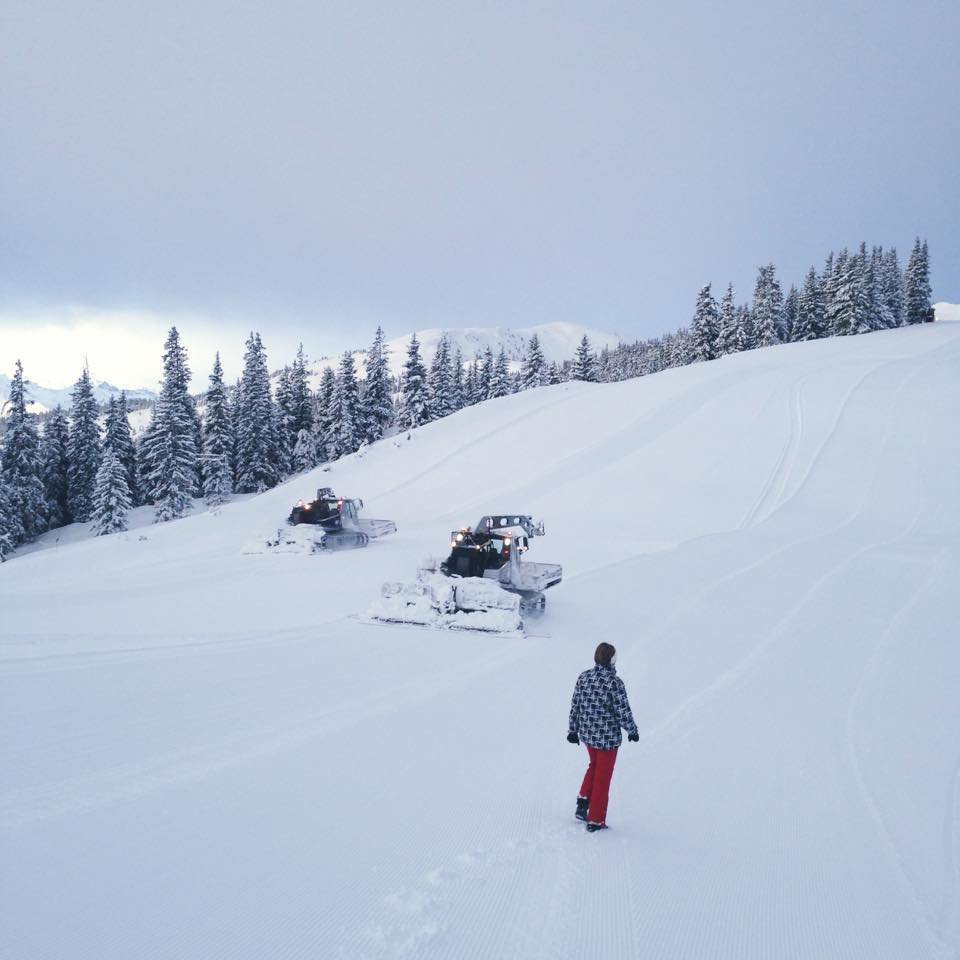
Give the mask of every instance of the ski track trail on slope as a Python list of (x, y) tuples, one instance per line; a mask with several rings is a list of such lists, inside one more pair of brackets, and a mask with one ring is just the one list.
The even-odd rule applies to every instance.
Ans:
[[(128, 645), (119, 642), (113, 646), (99, 649), (95, 647), (56, 653), (39, 653), (34, 656), (18, 656), (0, 661), (0, 677), (15, 676), (52, 669), (61, 670), (83, 670), (138, 659), (164, 660), (186, 656), (215, 656), (252, 647), (304, 643), (310, 640), (304, 627), (293, 627), (288, 629), (280, 628), (266, 633), (261, 630), (254, 631), (228, 632), (215, 638), (200, 639), (193, 635), (181, 637), (160, 633), (151, 638), (148, 644), (137, 643)], [(68, 635), (53, 634), (29, 641), (9, 641), (10, 646), (40, 647), (53, 643), (82, 645), (88, 641), (95, 643), (101, 639), (99, 635), (76, 633)], [(141, 631), (138, 638), (148, 639)], [(7, 645), (8, 641), (0, 640), (0, 645)]]
[[(746, 377), (740, 372), (727, 374), (714, 378), (695, 389), (665, 399), (636, 417), (622, 423), (614, 434), (578, 448), (576, 452), (550, 465), (548, 469), (527, 478), (521, 487), (510, 486), (511, 496), (525, 501), (529, 498), (538, 499), (542, 494), (545, 480), (550, 480), (553, 490), (581, 481), (595, 472), (598, 462), (606, 469), (635, 456), (644, 449), (690, 420), (731, 390), (742, 388), (749, 380), (763, 377), (766, 371), (753, 371)], [(484, 505), (501, 494), (485, 493), (482, 499), (477, 497), (458, 510), (457, 516), (464, 510), (485, 509)], [(669, 417), (663, 415), (667, 409), (671, 412)], [(636, 434), (642, 430), (642, 435), (636, 440)], [(631, 438), (625, 444), (624, 438)]]
[[(828, 568), (809, 587), (797, 603), (787, 610), (763, 640), (734, 665), (726, 669), (709, 684), (684, 700), (665, 718), (641, 734), (641, 739), (655, 740), (669, 729), (682, 725), (685, 717), (692, 721), (708, 702), (716, 699), (727, 689), (740, 684), (771, 650), (791, 619), (799, 614), (815, 593), (854, 560), (876, 550), (885, 549), (903, 540), (910, 532), (916, 522), (915, 517), (901, 533), (878, 542), (866, 544)], [(862, 504), (858, 504), (843, 522), (824, 532), (808, 537), (799, 537), (772, 551), (758, 560), (723, 576), (713, 582), (696, 596), (692, 605), (699, 606), (723, 585), (763, 567), (776, 557), (784, 555), (802, 546), (828, 539), (855, 524), (862, 511)], [(814, 456), (810, 467), (794, 494), (774, 509), (781, 510), (798, 495), (829, 444), (836, 440), (841, 423), (854, 395), (870, 377), (889, 370), (892, 364), (887, 363), (867, 372), (844, 397), (840, 411)], [(922, 375), (922, 370), (911, 370), (893, 391), (890, 403), (892, 407), (908, 382)], [(889, 445), (891, 426), (888, 419), (878, 446), (881, 451)], [(873, 476), (865, 488), (871, 488), (875, 484), (880, 460), (878, 456), (873, 465)], [(665, 621), (661, 633), (691, 606), (687, 605), (684, 609)]]
[[(947, 790), (942, 838), (944, 856), (943, 893), (939, 905), (928, 904), (913, 880), (904, 854), (884, 813), (882, 802), (871, 788), (856, 743), (855, 728), (866, 690), (876, 679), (885, 660), (889, 659), (895, 648), (903, 646), (909, 637), (898, 634), (901, 626), (933, 591), (933, 586), (956, 569), (956, 560), (948, 547), (941, 547), (928, 562), (925, 575), (891, 617), (872, 650), (851, 693), (846, 711), (845, 728), (846, 749), (861, 798), (889, 860), (897, 875), (900, 887), (935, 950), (945, 957), (960, 958), (960, 930), (957, 923), (960, 910), (960, 868), (958, 864), (958, 782), (960, 778), (960, 754), (954, 766)], [(929, 363), (936, 365), (941, 362), (940, 358), (926, 354), (922, 360), (920, 369), (909, 375), (894, 394), (897, 401), (908, 382), (922, 375)], [(923, 512), (923, 505), (918, 505), (906, 537), (917, 529)], [(930, 448), (929, 430), (923, 430), (922, 447), (926, 452)]]
[[(882, 368), (873, 367), (862, 375), (850, 388), (842, 399), (832, 423), (818, 444), (817, 449), (810, 458), (807, 468), (790, 496), (783, 500), (782, 495), (789, 482), (791, 472), (795, 466), (795, 460), (799, 450), (803, 419), (802, 408), (796, 414), (797, 419), (792, 422), (790, 434), (778, 461), (774, 466), (758, 498), (740, 523), (740, 528), (745, 529), (769, 519), (780, 509), (802, 493), (808, 480), (815, 474), (816, 468), (825, 452), (835, 440), (851, 402), (867, 380)], [(781, 498), (776, 501), (772, 495), (773, 488), (780, 486)], [(796, 403), (802, 403), (802, 397), (798, 393)], [(787, 455), (792, 448), (793, 458)]]
[[(465, 685), (515, 659), (518, 654), (506, 647), (473, 663), (453, 677), (447, 676), (442, 688), (430, 674), (389, 686), (367, 696), (355, 697), (342, 704), (254, 730), (244, 730), (138, 762), (120, 762), (103, 771), (37, 787), (0, 792), (0, 828), (8, 828), (124, 802), (191, 781), (208, 778), (217, 772), (252, 763), (259, 759), (290, 750), (350, 728), (359, 712), (365, 717), (384, 716), (401, 707), (439, 696)], [(196, 726), (200, 728), (219, 714), (207, 707), (196, 712)], [(220, 716), (235, 716), (244, 701), (232, 701), (222, 705)], [(83, 732), (83, 741), (90, 742), (90, 730)], [(82, 746), (74, 754), (82, 756)]]
[[(853, 384), (840, 403), (835, 418), (793, 491), (774, 507), (763, 519), (768, 519), (786, 505), (795, 501), (805, 490), (809, 481), (814, 477), (816, 470), (829, 446), (834, 442), (852, 403), (856, 396), (871, 379), (878, 377), (895, 367), (907, 367), (907, 376), (895, 388), (896, 395), (900, 395), (908, 383), (922, 376), (924, 364), (937, 362), (944, 352), (944, 348), (940, 347), (926, 351), (909, 361), (900, 358), (880, 361), (868, 370)], [(888, 420), (884, 437), (878, 449), (888, 442), (890, 429)], [(952, 351), (960, 354), (960, 345)], [(919, 365), (921, 369), (913, 369)]]
[[(641, 743), (656, 743), (668, 736), (679, 737), (685, 736), (689, 729), (701, 722), (704, 711), (744, 684), (753, 675), (783, 637), (791, 623), (842, 570), (861, 557), (877, 549), (884, 549), (900, 540), (902, 535), (882, 542), (861, 547), (828, 567), (807, 587), (796, 603), (784, 611), (762, 640), (737, 662), (723, 670), (708, 683), (676, 705), (670, 713), (652, 726), (641, 732)], [(741, 569), (735, 574), (724, 578), (707, 592), (707, 596), (723, 583), (732, 581), (762, 567), (771, 558), (766, 558), (760, 562)], [(801, 542), (805, 545), (828, 539), (855, 521), (855, 517), (839, 527)], [(789, 553), (802, 543), (798, 541), (775, 553), (779, 555)], [(700, 606), (706, 597), (697, 598), (695, 605)]]
[[(497, 427), (480, 434), (468, 436), (461, 444), (414, 475), (387, 489), (377, 492), (375, 496), (378, 500), (402, 491), (407, 487), (414, 485), (424, 478), (429, 476), (439, 468), (457, 459), (465, 447), (481, 444), (488, 439), (494, 438), (509, 429), (523, 423), (541, 411), (572, 402), (582, 396), (578, 391), (539, 405), (521, 415), (499, 424)], [(399, 435), (391, 440), (398, 448), (406, 445), (405, 439), (397, 443)]]
[(792, 474), (802, 441), (804, 428), (802, 388), (808, 378), (801, 378), (793, 384), (790, 397), (790, 429), (779, 458), (768, 478), (759, 496), (740, 524), (740, 528), (746, 528), (766, 518), (783, 499), (783, 494)]
[[(882, 657), (896, 641), (895, 632), (900, 623), (919, 603), (940, 571), (934, 566), (895, 613), (868, 660), (854, 689), (847, 708), (845, 729), (847, 750), (863, 804), (866, 808), (891, 865), (897, 874), (899, 886), (908, 900), (919, 923), (928, 935), (932, 946), (943, 955), (954, 957), (960, 955), (960, 945), (951, 935), (951, 931), (937, 923), (930, 905), (925, 902), (911, 879), (906, 863), (883, 813), (881, 805), (868, 784), (856, 748), (854, 732), (855, 719), (864, 691), (876, 674)], [(954, 829), (953, 792), (957, 778), (955, 773), (947, 799), (947, 822), (945, 832), (946, 849), (951, 852)], [(950, 890), (949, 873), (955, 873), (951, 855), (947, 859), (948, 882), (944, 891)], [(946, 557), (946, 551), (941, 551), (940, 557)], [(960, 757), (956, 769), (960, 773)]]
[(944, 824), (944, 846), (947, 853), (944, 874), (944, 897), (940, 908), (938, 926), (944, 933), (944, 939), (954, 944), (954, 957), (960, 957), (960, 756), (951, 781)]
[[(789, 433), (779, 457), (757, 499), (739, 524), (742, 529), (761, 523), (773, 516), (776, 512), (802, 494), (808, 482), (814, 475), (823, 455), (835, 439), (856, 396), (869, 381), (898, 366), (911, 368), (931, 362), (938, 362), (947, 348), (937, 347), (924, 352), (908, 361), (898, 358), (876, 362), (856, 380), (842, 398), (830, 426), (818, 444), (816, 451), (810, 456), (805, 470), (791, 493), (787, 495), (791, 477), (796, 468), (805, 428), (803, 389), (813, 375), (802, 376), (795, 382), (791, 395), (791, 417)], [(910, 369), (906, 380), (897, 385), (896, 393), (900, 394), (908, 381), (918, 378), (923, 372)]]
[[(867, 370), (842, 398), (837, 414), (811, 456), (807, 468), (791, 494), (784, 499), (782, 495), (788, 484), (797, 459), (803, 430), (802, 396), (799, 383), (795, 391), (794, 420), (790, 435), (757, 498), (737, 527), (704, 534), (679, 542), (674, 549), (722, 534), (733, 533), (736, 529), (745, 530), (766, 521), (801, 494), (825, 452), (836, 439), (846, 411), (858, 391), (871, 376), (879, 372), (885, 364)], [(704, 587), (698, 597), (712, 593), (716, 586), (743, 572), (761, 568), (763, 564), (811, 538), (802, 538), (774, 548), (761, 558), (722, 577), (718, 584)], [(565, 578), (565, 583), (621, 566), (624, 562), (648, 555), (638, 553), (581, 569)], [(830, 532), (836, 532), (854, 521), (857, 512), (855, 507), (853, 512)], [(776, 499), (770, 495), (775, 487), (780, 489), (780, 494)], [(667, 626), (672, 622), (672, 618), (663, 622)], [(787, 455), (792, 448), (792, 456)]]

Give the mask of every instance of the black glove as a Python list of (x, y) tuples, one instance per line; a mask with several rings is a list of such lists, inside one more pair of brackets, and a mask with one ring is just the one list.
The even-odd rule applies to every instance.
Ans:
[(628, 740), (631, 742), (639, 742), (639, 732), (633, 732), (628, 735)]
[(573, 731), (569, 731), (567, 735), (567, 741), (572, 744), (579, 745), (580, 741), (577, 733)]

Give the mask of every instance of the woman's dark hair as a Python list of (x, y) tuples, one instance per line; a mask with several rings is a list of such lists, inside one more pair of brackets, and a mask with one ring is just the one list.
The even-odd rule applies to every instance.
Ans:
[(596, 664), (601, 665), (608, 668), (612, 659), (616, 652), (615, 647), (611, 644), (603, 642), (597, 646), (594, 657)]

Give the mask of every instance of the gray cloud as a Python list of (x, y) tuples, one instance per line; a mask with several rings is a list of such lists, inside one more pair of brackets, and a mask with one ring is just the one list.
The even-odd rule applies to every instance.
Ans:
[(641, 336), (686, 322), (701, 283), (734, 281), (745, 296), (758, 263), (772, 258), (790, 280), (833, 247), (865, 240), (905, 248), (918, 231), (930, 239), (936, 295), (960, 296), (956, 157), (960, 151), (953, 44), (960, 29), (958, 4), (922, 0), (916, 3), (481, 3), (53, 3), (7, 0), (1, 41), (0, 288), (4, 310), (61, 303), (158, 311), (186, 310), (274, 329), (308, 328), (366, 339), (378, 321), (394, 335), (412, 327), (572, 320)]

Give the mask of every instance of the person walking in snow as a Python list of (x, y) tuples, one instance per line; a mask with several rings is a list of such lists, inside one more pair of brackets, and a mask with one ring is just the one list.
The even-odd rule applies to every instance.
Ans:
[(622, 741), (621, 728), (627, 730), (630, 742), (639, 741), (639, 733), (631, 711), (624, 683), (615, 673), (616, 651), (612, 644), (603, 642), (598, 645), (594, 654), (595, 666), (578, 677), (573, 694), (569, 718), (567, 741), (573, 744), (585, 743), (589, 756), (589, 764), (577, 798), (575, 817), (586, 822), (586, 829), (590, 832), (605, 829), (609, 787), (618, 750)]

